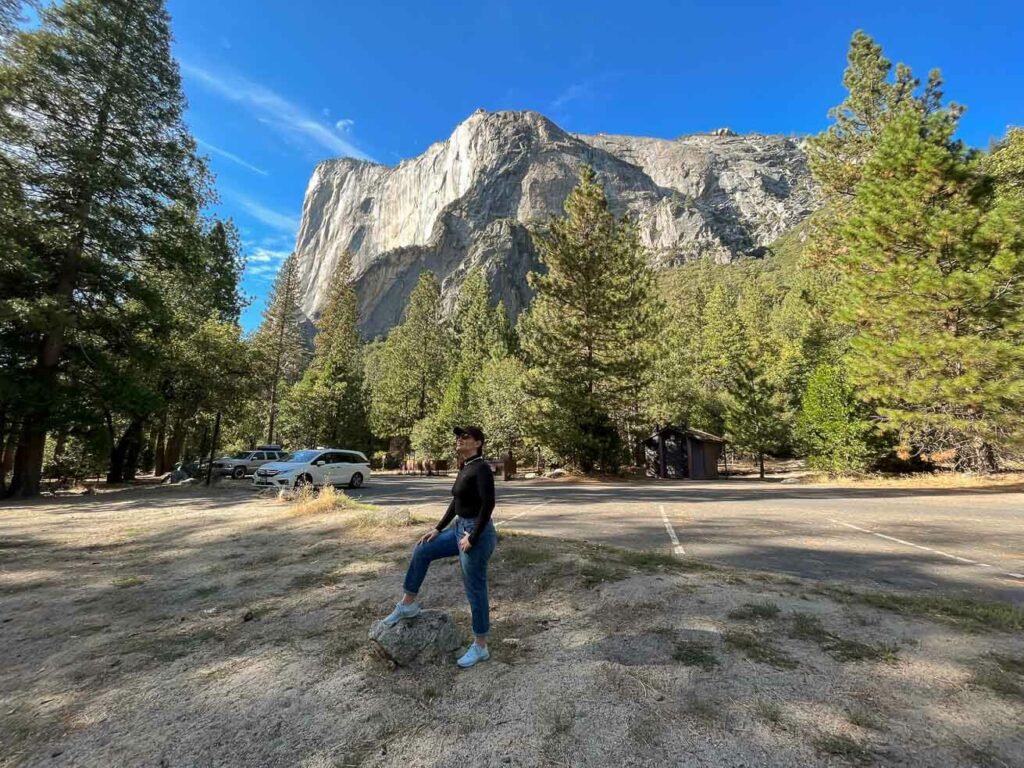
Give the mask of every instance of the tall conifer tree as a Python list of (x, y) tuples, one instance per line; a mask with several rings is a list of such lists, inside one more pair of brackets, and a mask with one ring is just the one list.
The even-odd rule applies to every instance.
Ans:
[(42, 9), (40, 27), (12, 35), (0, 67), (0, 146), (6, 170), (0, 179), (4, 209), (17, 200), (28, 227), (22, 230), (24, 252), (30, 254), (32, 281), (20, 287), (23, 301), (13, 314), (36, 348), (20, 435), (11, 492), (28, 496), (38, 492), (46, 433), (54, 425), (54, 409), (61, 400), (61, 371), (76, 337), (94, 318), (121, 311), (138, 289), (139, 245), (162, 211), (173, 201), (199, 202), (206, 180), (182, 117), (184, 103), (178, 70), (171, 56), (169, 22), (162, 0), (68, 0)]
[(261, 358), (261, 373), (263, 400), (266, 409), (267, 443), (274, 443), (280, 403), (290, 388), (301, 378), (309, 359), (309, 352), (304, 338), (303, 327), (304, 320), (299, 305), (298, 267), (296, 258), (293, 253), (283, 263), (276, 277), (269, 295), (261, 324), (253, 340), (256, 352)]
[(977, 158), (953, 138), (957, 113), (941, 111), (929, 114), (907, 113), (889, 125), (859, 184), (850, 217), (842, 230), (843, 313), (856, 330), (847, 360), (852, 381), (908, 446), (929, 452), (954, 451), (959, 468), (986, 471), (994, 469), (1000, 452), (1024, 445), (1024, 218), (1024, 200), (997, 194), (992, 179), (981, 171)]
[(410, 296), (401, 324), (392, 329), (382, 347), (375, 351), (374, 374), (368, 382), (371, 389), (371, 424), (376, 434), (383, 437), (409, 439), (414, 423), (434, 412), (441, 400), (451, 365), (452, 343), (450, 330), (443, 321), (439, 285), (433, 273), (424, 271)]
[(537, 400), (538, 429), (556, 453), (589, 472), (598, 464), (612, 469), (623, 459), (623, 416), (645, 384), (646, 368), (651, 365), (653, 324), (650, 320), (655, 309), (654, 284), (634, 226), (616, 220), (593, 170), (583, 167), (578, 185), (565, 201), (565, 217), (551, 222), (549, 231), (534, 237), (545, 272), (529, 274), (536, 296), (522, 324), (522, 344), (531, 372), (527, 389)]
[(358, 326), (358, 300), (352, 283), (350, 254), (344, 253), (338, 260), (321, 317), (318, 321), (312, 360), (302, 378), (289, 393), (282, 406), (282, 432), (292, 444), (314, 445), (319, 444), (368, 450), (369, 436), (363, 388), (363, 367), (361, 342)]

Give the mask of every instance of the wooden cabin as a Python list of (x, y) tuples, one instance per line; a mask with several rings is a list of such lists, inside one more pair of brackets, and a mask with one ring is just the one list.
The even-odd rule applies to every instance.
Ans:
[(718, 478), (718, 463), (725, 441), (721, 438), (708, 433), (686, 427), (668, 425), (658, 429), (644, 440), (646, 475), (650, 477), (705, 480)]

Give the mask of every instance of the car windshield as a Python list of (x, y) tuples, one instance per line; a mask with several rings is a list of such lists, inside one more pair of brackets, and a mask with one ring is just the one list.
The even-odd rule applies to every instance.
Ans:
[(250, 456), (250, 452), (247, 451), (243, 452), (237, 452), (231, 455), (231, 458), (236, 459), (245, 459)]
[(314, 450), (301, 450), (303, 451), (298, 451), (290, 456), (286, 461), (293, 463), (308, 463), (315, 459), (322, 452)]

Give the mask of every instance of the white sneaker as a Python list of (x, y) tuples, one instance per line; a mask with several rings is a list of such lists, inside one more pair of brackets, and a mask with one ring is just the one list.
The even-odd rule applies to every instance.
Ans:
[(489, 660), (489, 651), (474, 642), (470, 646), (464, 655), (458, 659), (457, 663), (460, 668), (468, 668), (479, 662)]
[(398, 602), (392, 613), (382, 620), (386, 626), (393, 626), (403, 619), (415, 618), (421, 611), (419, 604), (414, 602), (408, 605)]

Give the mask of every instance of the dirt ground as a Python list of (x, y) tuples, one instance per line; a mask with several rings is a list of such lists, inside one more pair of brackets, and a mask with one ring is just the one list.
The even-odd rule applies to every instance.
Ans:
[[(371, 620), (386, 614), (396, 598), (410, 547), (427, 526), (398, 511), (338, 510), (299, 514), (294, 504), (254, 499), (249, 489), (150, 488), (0, 507), (0, 632), (5, 664), (0, 690), (0, 766), (819, 766), (852, 764), (916, 766), (1024, 766), (1024, 612), (1013, 606), (931, 596), (856, 592), (785, 577), (706, 566), (690, 560), (503, 532), (491, 566), (493, 660), (463, 672), (451, 662), (417, 669), (394, 669), (367, 646)], [(434, 565), (422, 595), (426, 606), (449, 610), (468, 634), (469, 618), (456, 562)]]

